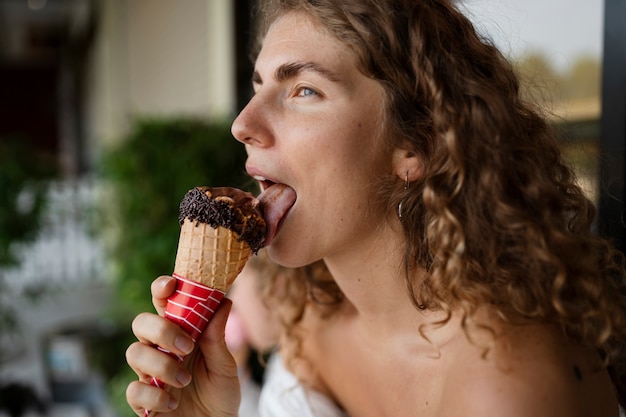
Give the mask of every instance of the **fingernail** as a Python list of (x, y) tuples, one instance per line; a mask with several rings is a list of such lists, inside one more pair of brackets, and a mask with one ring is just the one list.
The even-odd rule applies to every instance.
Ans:
[(161, 280), (159, 283), (162, 288), (165, 288), (169, 283), (170, 282), (175, 278), (171, 277), (168, 277), (166, 278)]
[(190, 353), (193, 349), (193, 341), (190, 339), (186, 337), (182, 336), (177, 336), (174, 343), (176, 347), (177, 348), (186, 355)]
[(188, 372), (184, 370), (180, 370), (177, 375), (176, 378), (179, 383), (183, 386), (184, 386), (188, 385), (191, 380), (191, 376)]
[(171, 411), (172, 410), (178, 407), (178, 401), (174, 398), (170, 398), (168, 403), (168, 407)]

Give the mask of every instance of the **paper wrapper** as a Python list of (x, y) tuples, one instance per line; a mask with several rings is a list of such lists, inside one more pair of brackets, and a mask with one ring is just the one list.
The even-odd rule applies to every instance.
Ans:
[[(230, 287), (245, 265), (252, 253), (248, 244), (238, 240), (236, 233), (222, 227), (213, 228), (206, 224), (193, 222), (187, 219), (182, 223), (173, 277), (178, 281), (175, 293), (168, 298), (165, 316), (185, 330), (192, 338), (195, 343), (215, 312)], [(154, 376), (150, 381), (153, 386), (165, 388), (165, 384)], [(158, 346), (158, 349), (182, 362), (184, 358)], [(150, 416), (150, 410), (145, 410), (144, 417)]]
[[(223, 291), (205, 286), (196, 282), (188, 280), (174, 273), (173, 275), (177, 282), (176, 292), (168, 298), (167, 303), (165, 317), (176, 323), (190, 335), (195, 343), (217, 309), (226, 294)], [(185, 358), (160, 347), (158, 349), (169, 354), (174, 357), (180, 362)], [(166, 385), (158, 379), (153, 377), (151, 381), (152, 385), (162, 388)]]

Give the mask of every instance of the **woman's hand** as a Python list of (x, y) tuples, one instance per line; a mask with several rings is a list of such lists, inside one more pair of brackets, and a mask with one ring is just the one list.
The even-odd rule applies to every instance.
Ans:
[[(127, 349), (126, 356), (128, 363), (140, 379), (131, 383), (127, 389), (127, 401), (138, 415), (143, 416), (144, 409), (153, 410), (153, 415), (157, 412), (170, 412), (167, 416), (176, 417), (230, 417), (237, 416), (241, 396), (236, 363), (226, 346), (224, 338), (224, 330), (232, 302), (225, 298), (197, 342), (197, 348), (195, 352), (192, 338), (177, 325), (164, 317), (168, 297), (174, 292), (176, 285), (174, 277), (163, 276), (156, 279), (151, 286), (153, 304), (159, 314), (142, 313), (134, 319), (132, 329), (139, 341), (134, 343)], [(157, 349), (157, 345), (180, 355), (189, 355), (182, 365), (176, 359)], [(163, 381), (169, 388), (163, 389), (150, 385), (153, 376)]]

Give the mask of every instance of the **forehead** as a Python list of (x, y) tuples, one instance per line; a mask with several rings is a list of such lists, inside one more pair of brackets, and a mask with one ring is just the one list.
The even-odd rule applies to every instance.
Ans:
[(257, 67), (268, 64), (280, 65), (286, 61), (316, 61), (328, 65), (332, 65), (343, 70), (356, 70), (356, 56), (350, 47), (342, 42), (320, 23), (306, 13), (300, 12), (288, 12), (275, 20), (270, 27), (265, 37), (256, 63)]

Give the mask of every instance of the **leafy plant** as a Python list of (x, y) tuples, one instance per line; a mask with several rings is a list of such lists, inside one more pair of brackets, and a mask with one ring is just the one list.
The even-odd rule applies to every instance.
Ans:
[(41, 226), (42, 214), (45, 207), (48, 182), (44, 181), (50, 179), (55, 173), (53, 162), (42, 154), (34, 152), (25, 139), (13, 137), (0, 138), (0, 267), (13, 266), (17, 264), (15, 253), (15, 244), (31, 242), (36, 236)]
[[(56, 165), (53, 160), (44, 154), (33, 151), (26, 138), (12, 136), (0, 138), (0, 295), (7, 297), (23, 297), (29, 294), (15, 294), (6, 285), (3, 270), (18, 266), (19, 262), (16, 252), (17, 246), (33, 241), (37, 236), (42, 224), (43, 215), (47, 200), (48, 181), (56, 175)], [(15, 311), (8, 305), (0, 301), (0, 334), (6, 337), (15, 336), (19, 331)], [(5, 347), (0, 350), (0, 363), (10, 358)]]

